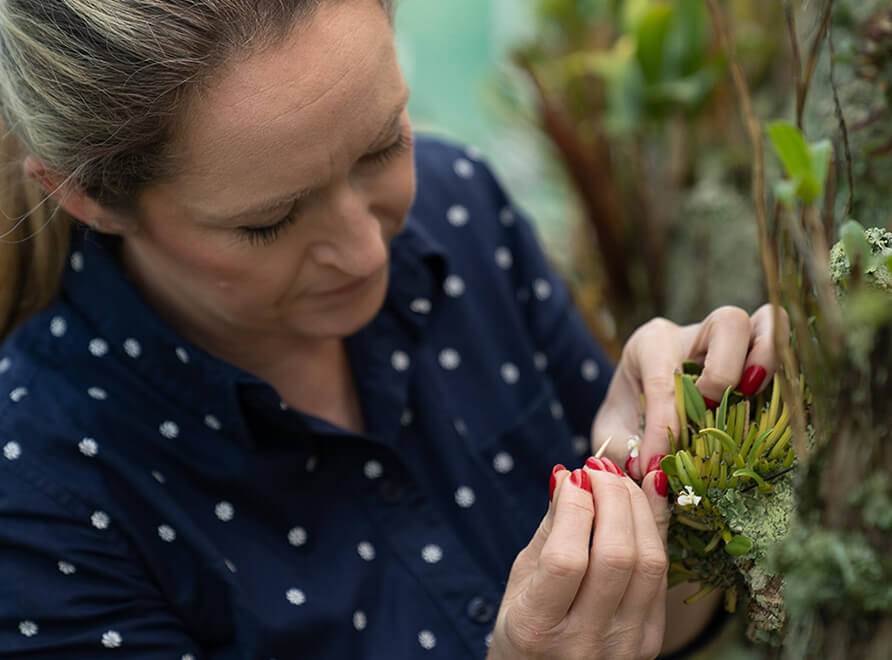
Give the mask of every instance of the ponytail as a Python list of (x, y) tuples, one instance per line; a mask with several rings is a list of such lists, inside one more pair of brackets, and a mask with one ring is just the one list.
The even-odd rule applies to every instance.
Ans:
[(0, 342), (25, 319), (45, 308), (57, 293), (70, 242), (71, 218), (50, 199), (44, 200), (45, 194), (40, 186), (26, 177), (23, 170), (23, 163), (27, 153), (21, 142), (0, 123)]

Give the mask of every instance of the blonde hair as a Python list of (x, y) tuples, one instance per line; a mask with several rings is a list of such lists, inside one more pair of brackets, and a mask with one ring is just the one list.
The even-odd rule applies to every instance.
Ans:
[[(34, 154), (48, 170), (63, 175), (105, 208), (131, 211), (140, 188), (175, 177), (178, 164), (169, 149), (192, 97), (223, 64), (235, 56), (277, 46), (290, 32), (296, 22), (311, 15), (325, 0), (5, 0), (0, 0), (0, 223), (0, 340), (26, 318), (44, 308), (57, 293), (68, 248), (73, 220), (36, 183), (26, 178), (22, 166), (27, 154)], [(393, 0), (378, 0), (390, 14)]]

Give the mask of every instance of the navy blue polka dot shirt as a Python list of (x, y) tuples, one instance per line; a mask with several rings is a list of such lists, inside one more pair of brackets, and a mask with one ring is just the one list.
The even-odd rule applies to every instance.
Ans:
[(287, 407), (270, 385), (190, 344), (160, 320), (120, 271), (110, 240), (77, 231), (59, 295), (48, 309), (19, 328), (0, 348), (0, 657), (37, 659), (200, 659), (484, 658), (511, 562), (528, 541), (547, 507), (547, 480), (554, 463), (576, 466), (589, 452), (589, 430), (612, 371), (573, 307), (567, 289), (551, 270), (528, 222), (509, 201), (477, 153), (421, 137), (416, 145), (418, 196), (404, 229), (392, 242), (388, 296), (376, 318), (346, 342), (367, 430), (361, 436)]

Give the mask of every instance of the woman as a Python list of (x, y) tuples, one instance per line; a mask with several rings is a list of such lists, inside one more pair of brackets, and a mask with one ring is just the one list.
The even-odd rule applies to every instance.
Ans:
[[(682, 359), (706, 361), (701, 392), (716, 400), (728, 384), (755, 392), (774, 369), (769, 313), (723, 308), (693, 327), (655, 320), (634, 333), (614, 375), (546, 263), (529, 226), (511, 206), (484, 164), (453, 146), (413, 137), (405, 107), (408, 93), (394, 54), (390, 3), (383, 0), (142, 0), (6, 0), (0, 10), (0, 98), (6, 126), (4, 212), (13, 219), (4, 231), (0, 383), (7, 393), (0, 411), (0, 649), (10, 658), (161, 658), (654, 657), (665, 639), (667, 486), (655, 462), (666, 449), (665, 426), (678, 429), (670, 381)], [(571, 472), (558, 465), (552, 470), (553, 503), (544, 499), (544, 478), (552, 464), (579, 465), (594, 445), (612, 435), (608, 455), (622, 464), (639, 425), (641, 391), (647, 396), (646, 426), (639, 456), (626, 464), (641, 488), (609, 462)], [(702, 628), (715, 603), (696, 608), (670, 607), (666, 649), (681, 646)]]

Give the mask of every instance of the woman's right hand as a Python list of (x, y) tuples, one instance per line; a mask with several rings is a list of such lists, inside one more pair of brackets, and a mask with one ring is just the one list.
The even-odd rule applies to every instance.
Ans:
[(611, 463), (608, 471), (586, 468), (570, 473), (561, 466), (555, 468), (556, 485), (552, 503), (529, 545), (520, 552), (513, 565), (496, 623), (488, 660), (523, 658), (573, 659), (580, 658), (640, 659), (656, 657), (660, 651), (664, 634), (667, 579), (667, 559), (665, 544), (669, 518), (666, 497), (657, 494), (654, 482), (659, 471), (647, 474), (640, 488)]

